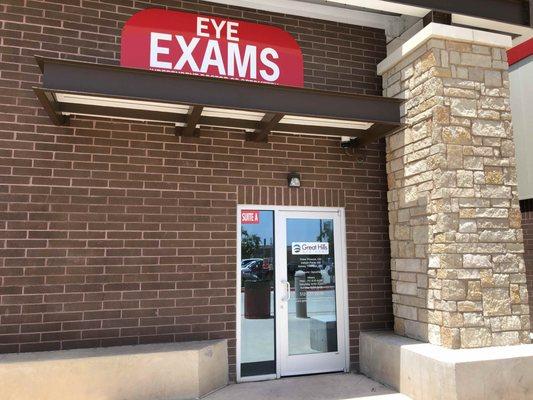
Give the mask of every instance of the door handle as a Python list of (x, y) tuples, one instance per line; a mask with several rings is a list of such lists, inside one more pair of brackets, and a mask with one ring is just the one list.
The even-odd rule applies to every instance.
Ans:
[(286, 288), (287, 292), (286, 301), (288, 302), (290, 300), (291, 296), (291, 292), (290, 288), (291, 290), (290, 283), (287, 281), (285, 281)]

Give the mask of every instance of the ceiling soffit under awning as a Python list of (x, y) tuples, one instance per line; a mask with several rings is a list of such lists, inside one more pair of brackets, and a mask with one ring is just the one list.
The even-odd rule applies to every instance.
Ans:
[(35, 92), (54, 124), (59, 125), (67, 124), (71, 115), (91, 116), (170, 123), (175, 125), (177, 135), (190, 136), (197, 135), (201, 126), (241, 129), (247, 132), (246, 140), (267, 141), (271, 131), (294, 134), (357, 138), (358, 145), (365, 145), (400, 128), (400, 108), (401, 100), (376, 96), (360, 95), (222, 79), (144, 70), (47, 58), (36, 58), (44, 77), (42, 87), (34, 87)]

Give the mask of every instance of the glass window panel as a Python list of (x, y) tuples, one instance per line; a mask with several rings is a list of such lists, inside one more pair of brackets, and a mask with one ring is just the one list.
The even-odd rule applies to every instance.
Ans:
[(288, 306), (289, 310), (288, 321), (289, 355), (331, 352), (337, 352), (337, 325), (335, 283), (334, 232), (332, 219), (292, 219), (288, 218), (286, 226), (287, 238), (287, 275), (292, 291)]
[(274, 211), (258, 211), (258, 219), (250, 218), (247, 223), (242, 222), (241, 229), (241, 366), (241, 376), (263, 375), (276, 373), (275, 352), (275, 325), (274, 282)]

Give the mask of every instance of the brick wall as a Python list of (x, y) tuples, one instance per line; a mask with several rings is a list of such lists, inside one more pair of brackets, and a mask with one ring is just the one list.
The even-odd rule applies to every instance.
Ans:
[[(347, 212), (350, 329), (352, 361), (357, 368), (359, 330), (391, 327), (390, 273), (383, 143), (374, 144), (362, 152), (363, 161), (340, 151), (338, 140), (280, 135), (273, 135), (269, 144), (244, 143), (242, 133), (227, 131), (204, 131), (201, 138), (176, 138), (170, 126), (74, 117), (69, 127), (53, 127), (30, 88), (41, 80), (33, 58), (34, 54), (117, 65), (119, 57), (120, 29), (127, 18), (140, 8), (163, 5), (170, 2), (104, 1), (61, 1), (4, 1), (0, 6), (1, 18), (0, 108), (0, 227), (0, 352), (21, 352), (156, 342), (229, 338), (231, 365), (235, 362), (235, 322), (236, 202), (274, 204), (345, 205)], [(196, 2), (172, 1), (175, 9), (214, 14), (280, 26), (295, 36), (304, 53), (306, 86), (337, 91), (379, 94), (382, 90), (374, 69), (385, 54), (385, 34), (378, 30)], [(287, 171), (301, 171), (304, 189), (289, 192), (285, 187)]]
[(533, 316), (533, 211), (522, 212), (522, 225), (524, 241), (524, 246), (525, 250), (524, 257), (526, 268), (526, 273), (529, 297), (530, 315)]

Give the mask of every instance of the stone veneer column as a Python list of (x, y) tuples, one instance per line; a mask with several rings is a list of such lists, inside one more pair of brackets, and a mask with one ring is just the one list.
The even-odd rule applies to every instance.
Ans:
[[(505, 48), (476, 44), (475, 40), (466, 41), (441, 39), (426, 35), (420, 45), (393, 65), (387, 59), (382, 65), (385, 96), (405, 98), (404, 120), (406, 129), (387, 138), (387, 154), (388, 192), (392, 261), (393, 301), (396, 333), (451, 348), (467, 348), (528, 343), (530, 326), (520, 213), (517, 194), (514, 148), (509, 101), (508, 65)], [(474, 31), (465, 28), (445, 27), (447, 31), (470, 33)]]

